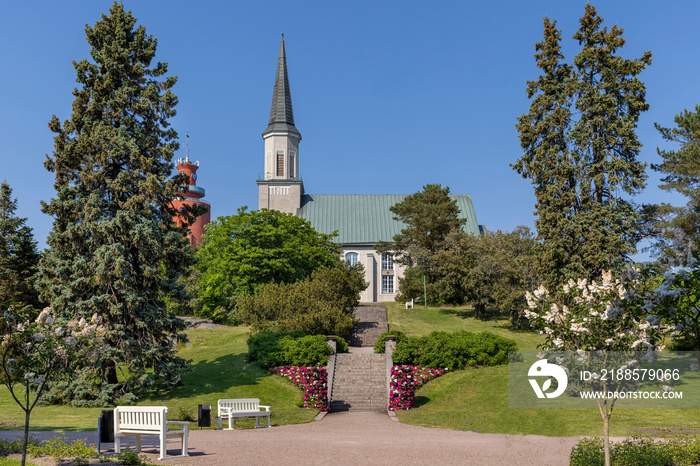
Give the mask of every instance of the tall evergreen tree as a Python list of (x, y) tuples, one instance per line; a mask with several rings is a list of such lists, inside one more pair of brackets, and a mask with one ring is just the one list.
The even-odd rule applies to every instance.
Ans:
[(423, 190), (407, 196), (400, 202), (392, 206), (390, 210), (394, 215), (394, 219), (403, 222), (406, 227), (393, 237), (394, 243), (381, 242), (376, 245), (378, 253), (395, 253), (394, 261), (410, 268), (403, 279), (399, 281), (399, 292), (402, 297), (414, 298), (415, 290), (420, 288), (422, 294), (423, 275), (429, 284), (434, 282), (434, 259), (437, 252), (444, 247), (448, 235), (452, 232), (460, 229), (466, 220), (458, 218), (460, 212), (456, 199), (451, 199), (449, 187), (444, 188), (439, 184), (426, 184)]
[(641, 228), (639, 215), (629, 200), (622, 198), (623, 194), (634, 195), (645, 186), (645, 164), (637, 160), (641, 146), (635, 131), (640, 113), (648, 109), (645, 99), (645, 85), (636, 77), (651, 61), (651, 52), (645, 52), (640, 59), (625, 59), (615, 54), (626, 43), (622, 36), (623, 30), (615, 26), (601, 28), (602, 19), (592, 5), (587, 4), (578, 29), (574, 37), (582, 48), (570, 66), (564, 63), (560, 43), (561, 34), (547, 17), (544, 21), (544, 40), (536, 45), (536, 60), (543, 73), (539, 80), (528, 83), (528, 96), (533, 99), (529, 113), (520, 117), (517, 127), (525, 154), (513, 167), (535, 185), (538, 238), (543, 242), (538, 262), (539, 274), (548, 285), (553, 286), (568, 278), (583, 277), (596, 278), (602, 270), (619, 268), (635, 250)]
[(513, 166), (523, 177), (531, 179), (535, 189), (537, 218), (535, 222), (541, 246), (537, 259), (538, 274), (546, 282), (557, 282), (562, 276), (580, 274), (580, 270), (566, 270), (577, 265), (571, 258), (579, 255), (581, 233), (573, 220), (580, 211), (576, 189), (579, 165), (574, 158), (575, 154), (569, 150), (568, 135), (572, 122), (571, 102), (572, 94), (571, 83), (573, 71), (571, 66), (563, 62), (565, 58), (561, 52), (561, 31), (556, 28), (556, 22), (545, 16), (543, 40), (535, 45), (536, 52), (535, 57), (538, 66), (544, 73), (535, 81), (528, 81), (527, 94), (531, 100), (530, 112), (519, 117), (517, 126), (524, 154)]
[(17, 200), (12, 198), (12, 189), (7, 181), (0, 183), (0, 312), (4, 310), (10, 305), (22, 308), (29, 306), (36, 309), (40, 306), (37, 292), (34, 286), (32, 277), (35, 272), (40, 257), (37, 251), (31, 228), (26, 225), (26, 219), (15, 216), (17, 205)]
[(54, 151), (44, 164), (55, 176), (56, 198), (42, 206), (44, 212), (54, 217), (53, 228), (47, 241), (49, 248), (41, 263), (39, 284), (44, 298), (66, 319), (88, 318), (94, 314), (101, 316), (107, 327), (105, 352), (82, 371), (83, 375), (70, 386), (59, 388), (65, 398), (110, 402), (116, 397), (152, 382), (146, 371), (152, 370), (156, 382), (165, 386), (177, 383), (185, 362), (176, 356), (171, 336), (183, 330), (186, 324), (168, 312), (163, 297), (178, 300), (187, 298), (184, 286), (177, 280), (195, 261), (183, 231), (171, 219), (176, 212), (171, 203), (184, 180), (179, 177), (171, 178), (173, 153), (178, 148), (176, 131), (169, 127), (168, 119), (174, 116), (177, 99), (171, 90), (176, 81), (176, 77), (166, 77), (167, 64), (160, 62), (151, 67), (157, 43), (123, 6), (115, 1), (108, 15), (86, 30), (92, 61), (85, 59), (74, 63), (79, 87), (75, 89), (71, 117), (61, 124), (55, 115), (48, 126), (56, 134)]
[(661, 211), (669, 211), (673, 214), (666, 227), (672, 230), (680, 230), (685, 236), (693, 241), (697, 248), (700, 238), (700, 105), (695, 105), (695, 111), (684, 110), (674, 118), (675, 127), (667, 128), (655, 123), (655, 126), (665, 140), (679, 145), (678, 150), (665, 150), (657, 149), (658, 154), (664, 161), (660, 164), (653, 164), (652, 168), (665, 175), (660, 186), (663, 190), (679, 192), (689, 200), (685, 207), (660, 206)]

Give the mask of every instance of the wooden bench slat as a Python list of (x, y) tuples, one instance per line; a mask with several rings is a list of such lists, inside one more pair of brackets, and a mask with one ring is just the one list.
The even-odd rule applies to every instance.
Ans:
[[(167, 457), (166, 439), (170, 437), (180, 437), (182, 441), (182, 456), (188, 456), (187, 448), (188, 432), (188, 423), (179, 421), (167, 421), (167, 407), (118, 407), (114, 409), (115, 415), (115, 424), (114, 428), (115, 440), (115, 453), (119, 453), (121, 437), (136, 435), (137, 452), (141, 447), (141, 435), (158, 435), (160, 440), (160, 455), (159, 460)], [(178, 425), (177, 429), (168, 429), (168, 425)]]
[[(259, 427), (259, 417), (267, 418), (269, 428), (270, 424), (270, 406), (260, 406), (260, 400), (256, 398), (248, 399), (221, 399), (217, 402), (219, 429), (221, 429), (222, 419), (229, 419), (229, 428), (231, 428), (231, 419), (247, 417), (256, 417), (256, 427)], [(261, 411), (262, 407), (266, 410)]]

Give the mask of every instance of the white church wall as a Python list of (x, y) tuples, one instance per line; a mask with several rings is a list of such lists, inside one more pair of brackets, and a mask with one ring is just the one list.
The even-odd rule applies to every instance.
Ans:
[(347, 261), (352, 254), (357, 254), (357, 262), (363, 264), (365, 271), (365, 279), (370, 285), (360, 294), (360, 302), (366, 303), (379, 302), (394, 302), (398, 292), (398, 282), (399, 278), (403, 277), (405, 268), (391, 261), (383, 260), (382, 255), (375, 250), (373, 246), (361, 245), (343, 245), (341, 251), (341, 257)]

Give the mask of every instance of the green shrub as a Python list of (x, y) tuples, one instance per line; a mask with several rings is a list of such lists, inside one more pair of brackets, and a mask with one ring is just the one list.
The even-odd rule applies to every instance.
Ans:
[(140, 456), (137, 452), (127, 448), (121, 451), (117, 456), (117, 460), (123, 465), (136, 466), (140, 466), (145, 464), (146, 456), (144, 455)]
[[(0, 458), (14, 453), (21, 453), (23, 450), (23, 437), (17, 437), (12, 440), (0, 440)], [(30, 434), (28, 441), (28, 447), (31, 445), (39, 446), (39, 441), (37, 440)]]
[(357, 267), (349, 268), (342, 266), (322, 268), (314, 271), (310, 278), (290, 283), (267, 283), (254, 294), (239, 296), (236, 306), (237, 317), (252, 327), (254, 331), (270, 331), (279, 332), (300, 331), (309, 335), (337, 335), (348, 339), (354, 325), (353, 311), (359, 300), (359, 293), (368, 285), (364, 282), (362, 269)]
[[(653, 465), (691, 465), (700, 463), (700, 444), (697, 440), (681, 439), (676, 439), (665, 442), (655, 442), (649, 439), (631, 438), (618, 443), (612, 444), (610, 450), (611, 464), (618, 466)], [(603, 438), (586, 438), (573, 447), (571, 455), (571, 466), (596, 466), (605, 464)]]
[(329, 357), (332, 352), (332, 348), (327, 343), (327, 338), (322, 335), (308, 335), (296, 339), (286, 338), (282, 340), (283, 347), (284, 363), (279, 365), (287, 365), (303, 367), (310, 366), (325, 366), (328, 362)]
[(336, 336), (336, 352), (339, 353), (348, 353), (349, 351), (349, 346), (347, 342), (344, 338), (338, 336), (337, 338)]
[(255, 362), (263, 368), (267, 368), (284, 365), (283, 360), (284, 360), (283, 347), (281, 340), (286, 337), (297, 338), (304, 336), (304, 332), (271, 332), (268, 331), (255, 334), (250, 337), (247, 342), (248, 348), (248, 361)]
[(39, 444), (29, 444), (27, 450), (29, 454), (34, 457), (45, 456), (51, 456), (56, 462), (60, 462), (65, 458), (85, 459), (97, 457), (97, 452), (94, 445), (87, 445), (85, 440), (70, 441), (63, 432), (60, 435), (44, 441)]
[(248, 341), (248, 360), (257, 363), (263, 368), (267, 368), (290, 365), (295, 366), (325, 366), (332, 351), (331, 347), (327, 344), (325, 335), (305, 335), (300, 332), (261, 332), (250, 337)]
[(508, 351), (517, 351), (517, 346), (514, 341), (487, 332), (471, 333), (463, 331), (452, 333), (435, 331), (426, 336), (418, 338), (407, 337), (398, 343), (393, 356), (395, 365), (414, 365), (431, 368), (445, 368), (451, 370), (458, 370), (466, 367), (487, 366), (493, 366), (508, 363)]
[(395, 336), (395, 340), (397, 344), (401, 341), (404, 341), (407, 337), (403, 332), (396, 330), (385, 332), (381, 334), (377, 342), (374, 346), (374, 352), (377, 353), (381, 353), (381, 354), (385, 353), (385, 344), (387, 340), (387, 336), (391, 335)]

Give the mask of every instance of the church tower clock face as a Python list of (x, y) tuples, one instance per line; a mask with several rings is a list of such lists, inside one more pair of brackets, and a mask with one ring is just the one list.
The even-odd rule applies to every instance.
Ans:
[(192, 174), (192, 180), (195, 181), (197, 180), (197, 176), (196, 172)]

